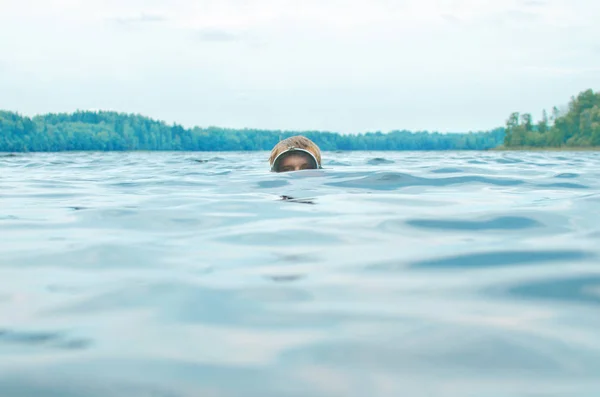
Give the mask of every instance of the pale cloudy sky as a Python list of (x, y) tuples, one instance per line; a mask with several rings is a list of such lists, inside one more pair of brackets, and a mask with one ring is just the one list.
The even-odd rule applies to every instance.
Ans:
[(330, 130), (345, 132), (400, 129), (454, 131), (489, 129), (503, 124), (510, 111), (531, 111), (537, 116), (545, 108), (566, 103), (571, 96), (587, 88), (600, 89), (600, 0), (53, 0), (0, 0), (0, 109), (13, 110), (28, 115), (84, 109), (103, 109), (139, 113), (183, 125)]

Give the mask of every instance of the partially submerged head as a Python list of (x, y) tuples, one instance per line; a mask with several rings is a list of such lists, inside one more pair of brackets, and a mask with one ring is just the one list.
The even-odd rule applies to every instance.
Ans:
[(319, 147), (309, 139), (303, 136), (293, 136), (280, 142), (272, 149), (269, 161), (271, 166), (271, 170), (275, 172), (282, 172), (295, 171), (309, 169), (316, 169), (321, 168), (321, 155)]

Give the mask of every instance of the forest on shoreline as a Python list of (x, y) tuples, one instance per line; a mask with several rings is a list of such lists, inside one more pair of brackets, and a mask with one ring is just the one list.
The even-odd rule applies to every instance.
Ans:
[(442, 133), (394, 131), (388, 133), (372, 132), (361, 134), (343, 134), (319, 131), (289, 131), (246, 129), (232, 129), (213, 127), (187, 129), (177, 124), (172, 125), (140, 115), (101, 111), (78, 111), (74, 113), (48, 114), (29, 118), (13, 112), (0, 111), (0, 152), (116, 151), (149, 150), (180, 151), (244, 151), (271, 150), (281, 139), (298, 134), (306, 136), (314, 141), (324, 150), (484, 150), (493, 148), (501, 144), (504, 138), (504, 128), (488, 132), (464, 133)]
[(512, 113), (506, 122), (504, 145), (500, 148), (509, 149), (526, 149), (530, 148), (563, 149), (575, 148), (584, 149), (600, 148), (600, 93), (590, 89), (579, 93), (576, 97), (572, 97), (566, 109), (561, 111), (558, 107), (553, 108), (550, 117), (545, 109), (542, 113), (542, 118), (535, 124), (530, 113), (521, 114), (517, 112)]
[(77, 111), (73, 113), (48, 114), (29, 117), (11, 111), (0, 111), (0, 152), (116, 151), (152, 150), (173, 151), (246, 151), (269, 150), (280, 140), (293, 135), (305, 135), (325, 150), (470, 150), (546, 148), (589, 148), (600, 146), (600, 94), (589, 89), (572, 98), (567, 111), (562, 113), (555, 107), (550, 118), (544, 110), (541, 121), (534, 124), (530, 113), (512, 113), (505, 126), (488, 131), (462, 133), (414, 132), (403, 130), (387, 132), (370, 132), (358, 134), (344, 134), (320, 131), (288, 131), (249, 129), (233, 129), (213, 127), (203, 128), (186, 128), (177, 124), (169, 124), (140, 115), (105, 111)]

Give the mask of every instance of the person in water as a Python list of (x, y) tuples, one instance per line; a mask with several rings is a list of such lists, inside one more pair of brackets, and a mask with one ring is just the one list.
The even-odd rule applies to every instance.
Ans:
[(271, 167), (271, 171), (276, 172), (285, 172), (312, 169), (321, 169), (321, 153), (319, 147), (309, 139), (303, 136), (294, 136), (279, 142), (272, 150), (269, 160)]

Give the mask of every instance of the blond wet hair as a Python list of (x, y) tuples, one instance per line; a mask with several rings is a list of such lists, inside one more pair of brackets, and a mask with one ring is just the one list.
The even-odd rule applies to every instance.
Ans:
[(293, 136), (279, 142), (272, 150), (269, 160), (270, 165), (272, 166), (276, 158), (282, 153), (292, 148), (298, 149), (302, 149), (308, 151), (313, 154), (319, 165), (321, 164), (321, 153), (319, 148), (314, 142), (307, 138), (303, 136)]

